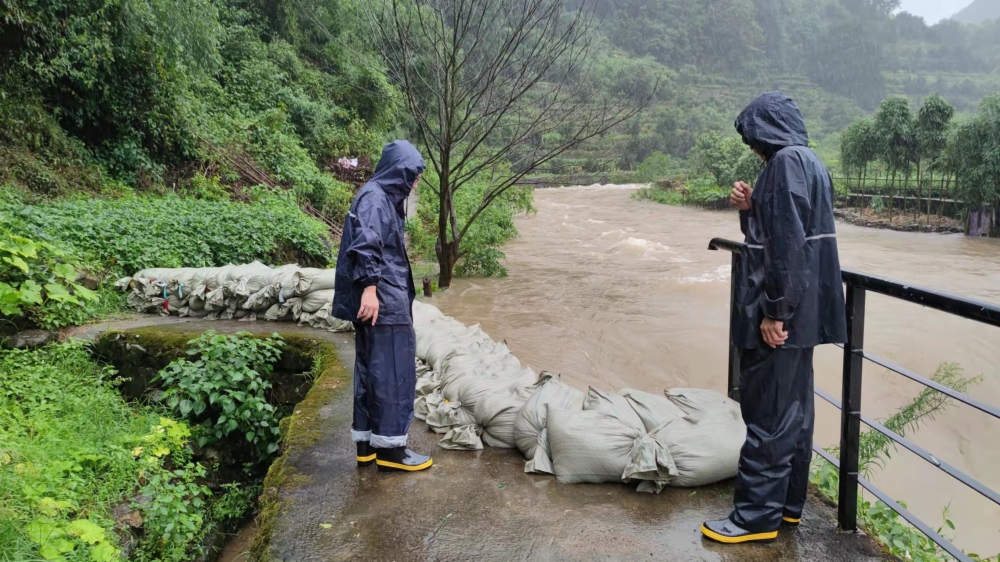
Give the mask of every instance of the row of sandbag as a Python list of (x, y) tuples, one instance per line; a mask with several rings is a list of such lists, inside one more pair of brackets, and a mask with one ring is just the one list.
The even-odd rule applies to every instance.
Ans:
[(250, 264), (203, 268), (153, 268), (140, 271), (133, 276), (120, 279), (115, 286), (121, 290), (129, 292), (127, 299), (129, 306), (139, 312), (156, 312), (162, 315), (211, 319), (234, 319), (252, 321), (260, 318), (271, 321), (296, 321), (300, 324), (335, 331), (350, 331), (352, 324), (332, 317), (335, 271), (312, 268), (302, 268), (294, 264), (273, 268), (256, 261)]
[(658, 492), (664, 486), (700, 486), (735, 476), (746, 431), (737, 403), (713, 391), (697, 389), (673, 389), (660, 396), (628, 388), (612, 395), (591, 387), (585, 393), (562, 382), (558, 375), (543, 371), (540, 375), (522, 367), (504, 343), (493, 342), (478, 326), (467, 327), (432, 306), (417, 302), (413, 307), (419, 360), (415, 416), (425, 421), (431, 430), (443, 435), (439, 445), (448, 449), (481, 449), (484, 445), (518, 449), (527, 457), (526, 472), (554, 474), (562, 483), (639, 482), (639, 491)]

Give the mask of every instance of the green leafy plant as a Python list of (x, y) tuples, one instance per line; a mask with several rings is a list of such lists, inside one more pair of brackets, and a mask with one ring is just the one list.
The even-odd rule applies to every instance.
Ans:
[[(492, 204), (482, 210), (477, 220), (473, 222), (461, 242), (458, 263), (454, 271), (462, 276), (504, 277), (508, 273), (502, 262), (506, 257), (502, 250), (503, 246), (518, 235), (513, 217), (520, 212), (528, 213), (533, 211), (533, 191), (529, 188), (512, 188), (507, 190)], [(427, 260), (437, 260), (436, 245), (440, 200), (434, 196), (421, 196), (418, 203), (417, 216), (407, 223), (407, 231), (410, 245), (416, 255)], [(483, 197), (490, 191), (490, 178), (485, 173), (467, 183), (461, 190), (456, 191), (454, 204), (458, 220), (465, 225), (468, 216), (478, 211)], [(438, 179), (434, 171), (430, 169), (424, 172), (421, 188), (430, 192), (436, 189)]]
[(78, 271), (66, 253), (49, 243), (36, 241), (6, 232), (0, 232), (0, 314), (11, 317), (31, 315), (45, 327), (58, 327), (66, 324), (65, 316), (97, 299), (97, 294), (77, 283)]
[(280, 439), (280, 413), (267, 400), (267, 392), (271, 385), (266, 378), (271, 372), (281, 353), (282, 339), (276, 334), (266, 339), (256, 339), (246, 332), (230, 335), (223, 335), (210, 331), (189, 342), (187, 354), (193, 358), (175, 360), (160, 372), (158, 379), (166, 386), (165, 396), (167, 405), (182, 416), (199, 424), (198, 441), (200, 445), (216, 442), (238, 430), (263, 458), (272, 455), (278, 450)]
[(175, 470), (153, 469), (140, 494), (148, 500), (144, 503), (136, 504), (143, 514), (144, 530), (155, 538), (154, 544), (145, 546), (144, 555), (152, 559), (186, 560), (201, 550), (196, 544), (204, 532), (205, 517), (202, 510), (206, 505), (206, 498), (211, 496), (211, 491), (206, 487), (197, 483), (198, 479), (204, 478), (207, 472), (201, 464), (189, 463)]
[(34, 205), (0, 205), (0, 214), (9, 216), (10, 228), (19, 235), (52, 241), (100, 270), (108, 270), (115, 275), (127, 275), (148, 267), (202, 267), (233, 263), (247, 263), (257, 259), (267, 260), (282, 248), (294, 248), (302, 258), (324, 264), (330, 260), (330, 249), (324, 241), (329, 229), (301, 211), (293, 193), (254, 189), (250, 203), (215, 200), (202, 200), (172, 196), (154, 198), (146, 196), (125, 197), (113, 200), (99, 199), (65, 201)]
[(111, 513), (116, 504), (133, 492), (142, 469), (131, 452), (160, 416), (145, 408), (131, 408), (114, 388), (115, 372), (94, 362), (81, 343), (52, 345), (37, 351), (0, 351), (0, 491), (0, 558), (17, 560), (118, 561), (118, 542)]
[[(864, 528), (884, 545), (890, 553), (903, 559), (918, 562), (936, 562), (952, 558), (926, 536), (900, 518), (898, 514), (882, 501), (871, 502), (859, 491), (859, 518)], [(917, 430), (921, 424), (932, 419), (952, 403), (949, 397), (930, 388), (925, 388), (916, 398), (882, 422), (885, 427), (903, 436)], [(870, 430), (861, 434), (859, 446), (859, 468), (867, 477), (877, 468), (883, 468), (886, 460), (890, 458), (896, 446), (893, 441), (878, 431)], [(839, 493), (839, 471), (820, 457), (815, 457), (811, 469), (810, 480), (824, 496), (836, 501)], [(940, 384), (961, 392), (980, 382), (982, 377), (966, 377), (958, 363), (945, 363), (939, 367), (932, 379)], [(943, 511), (943, 525), (936, 531), (943, 535), (956, 528), (948, 517), (948, 512), (946, 507)], [(836, 456), (839, 452), (839, 447), (828, 447), (827, 451)], [(972, 559), (979, 560), (980, 556), (971, 554)], [(899, 502), (904, 508), (906, 503)]]

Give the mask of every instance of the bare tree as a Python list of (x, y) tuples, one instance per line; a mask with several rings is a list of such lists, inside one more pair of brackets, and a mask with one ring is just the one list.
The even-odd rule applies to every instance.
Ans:
[[(463, 256), (461, 242), (479, 216), (528, 174), (584, 142), (601, 135), (634, 116), (648, 104), (659, 84), (639, 92), (621, 78), (595, 72), (589, 52), (595, 34), (592, 8), (586, 2), (570, 10), (562, 0), (377, 0), (364, 3), (376, 48), (384, 60), (387, 78), (399, 86), (429, 160), (440, 180), (435, 192), (440, 201), (436, 252), (440, 268), (439, 287), (450, 287), (455, 265)], [(488, 178), (489, 184), (477, 208), (461, 225), (455, 210), (455, 193), (475, 178)]]

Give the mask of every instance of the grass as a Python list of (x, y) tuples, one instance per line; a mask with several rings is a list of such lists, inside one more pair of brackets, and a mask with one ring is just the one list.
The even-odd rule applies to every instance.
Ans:
[[(140, 467), (132, 451), (160, 420), (160, 413), (150, 408), (126, 404), (114, 387), (114, 371), (96, 364), (81, 344), (72, 343), (46, 347), (38, 351), (0, 351), (0, 560), (5, 562), (39, 560), (44, 543), (31, 526), (51, 522), (57, 529), (68, 528), (75, 521), (85, 520), (94, 523), (109, 533), (106, 540), (113, 539), (111, 511), (139, 486)], [(98, 546), (68, 533), (71, 550), (63, 554), (67, 560), (86, 559)]]

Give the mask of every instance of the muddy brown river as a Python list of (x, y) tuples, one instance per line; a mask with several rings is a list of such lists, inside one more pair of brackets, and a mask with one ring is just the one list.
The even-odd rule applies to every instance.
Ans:
[[(651, 391), (690, 386), (725, 391), (727, 352), (730, 254), (705, 249), (713, 236), (742, 240), (736, 214), (660, 205), (631, 199), (632, 189), (621, 186), (536, 190), (536, 214), (518, 219), (520, 238), (507, 245), (507, 279), (458, 279), (451, 290), (437, 294), (431, 302), (467, 324), (479, 323), (495, 340), (505, 339), (514, 353), (528, 366), (555, 371), (579, 389), (591, 385), (607, 390), (631, 387)], [(1000, 240), (882, 231), (837, 224), (842, 266), (991, 302), (1000, 302)], [(958, 362), (968, 375), (985, 378), (970, 392), (980, 400), (1000, 405), (1000, 330), (878, 295), (868, 296), (866, 342), (868, 350), (928, 376), (943, 362)], [(947, 508), (957, 530), (949, 533), (961, 548), (987, 556), (1000, 552), (1000, 508), (902, 448), (872, 480), (934, 527), (940, 526), (942, 511)], [(969, 407), (954, 405), (911, 435), (918, 444), (996, 490), (1000, 490), (1000, 422)], [(864, 372), (863, 411), (876, 417), (886, 417), (920, 393), (919, 385), (867, 362)], [(829, 345), (816, 352), (816, 384), (839, 398), (842, 351)], [(817, 397), (817, 442), (827, 447), (839, 441), (838, 411)]]

